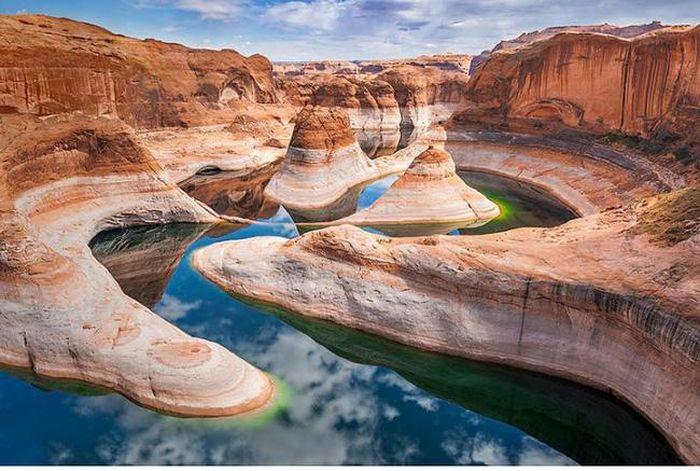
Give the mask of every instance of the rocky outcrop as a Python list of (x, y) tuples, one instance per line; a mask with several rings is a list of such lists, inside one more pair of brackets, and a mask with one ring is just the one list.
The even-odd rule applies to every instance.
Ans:
[(652, 421), (688, 463), (700, 462), (700, 368), (700, 313), (696, 302), (700, 294), (700, 274), (694, 262), (700, 255), (700, 238), (697, 225), (689, 226), (689, 214), (677, 214), (667, 219), (665, 234), (683, 233), (670, 242), (658, 243), (642, 227), (650, 213), (670, 215), (676, 205), (689, 200), (700, 205), (700, 189), (695, 187), (661, 198), (575, 220), (553, 229), (521, 229), (481, 236), (393, 239), (374, 235), (346, 225), (312, 232), (294, 240), (264, 237), (211, 245), (192, 254), (194, 267), (223, 288), (235, 294), (378, 335), (419, 348), (540, 371), (592, 385), (623, 398)]
[[(289, 211), (311, 220), (317, 219), (316, 212), (335, 204), (355, 186), (379, 176), (377, 167), (361, 150), (350, 127), (349, 118), (343, 110), (319, 107), (306, 107), (296, 117), (294, 130), (286, 156), (281, 168), (272, 178), (264, 192), (267, 197), (281, 204)], [(324, 220), (328, 216), (323, 212), (321, 216)]]
[(91, 254), (88, 244), (95, 234), (111, 228), (180, 221), (210, 224), (219, 220), (213, 212), (164, 179), (162, 168), (120, 121), (103, 118), (95, 119), (76, 114), (42, 119), (16, 115), (0, 117), (0, 217), (0, 364), (31, 369), (37, 375), (85, 382), (115, 390), (140, 405), (178, 415), (193, 416), (233, 415), (258, 409), (270, 403), (274, 387), (265, 374), (215, 343), (191, 337), (124, 294), (110, 274)]
[(181, 45), (152, 40), (139, 40), (111, 33), (103, 28), (71, 20), (40, 15), (0, 16), (0, 55), (3, 59), (0, 69), (0, 113), (27, 113), (42, 115), (79, 111), (95, 116), (108, 115), (117, 116), (134, 127), (149, 128), (172, 126), (188, 126), (228, 122), (234, 117), (233, 112), (240, 102), (272, 103), (277, 101), (277, 93), (272, 77), (272, 65), (261, 55), (245, 57), (232, 50), (214, 51), (188, 48)]
[(437, 233), (445, 233), (457, 228), (483, 224), (499, 215), (499, 208), (480, 193), (467, 185), (456, 173), (455, 165), (449, 154), (442, 150), (431, 147), (415, 158), (404, 174), (376, 201), (368, 208), (342, 220), (347, 223), (378, 228), (390, 234), (397, 232), (405, 235), (407, 230), (423, 234), (432, 232), (426, 227), (434, 227)]
[(677, 173), (670, 167), (643, 156), (591, 142), (590, 136), (576, 137), (562, 137), (522, 134), (493, 130), (477, 130), (454, 126), (448, 132), (444, 147), (453, 158), (458, 169), (496, 174), (540, 188), (557, 199), (577, 214), (583, 216), (626, 204), (632, 200), (685, 187), (691, 180)]
[(481, 114), (480, 119), (512, 120), (523, 119), (539, 122), (559, 122), (567, 126), (599, 133), (612, 131), (675, 143), (690, 139), (688, 152), (692, 154), (697, 152), (697, 110), (700, 103), (700, 27), (668, 27), (629, 39), (604, 34), (584, 33), (563, 33), (519, 48), (497, 51), (480, 67), (470, 82), (469, 95)]

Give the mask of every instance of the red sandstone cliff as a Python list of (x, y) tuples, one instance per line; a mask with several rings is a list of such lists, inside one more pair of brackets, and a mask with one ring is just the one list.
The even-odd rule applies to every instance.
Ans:
[(478, 66), (489, 58), (492, 53), (501, 50), (508, 50), (526, 46), (535, 42), (548, 39), (558, 34), (566, 32), (595, 33), (600, 33), (625, 38), (632, 38), (659, 29), (667, 27), (658, 21), (654, 21), (650, 23), (638, 25), (619, 26), (606, 23), (595, 25), (557, 26), (520, 34), (517, 38), (500, 41), (493, 49), (484, 51), (479, 55), (474, 57), (470, 64), (469, 73), (473, 74)]
[(153, 40), (139, 40), (112, 33), (100, 27), (71, 20), (40, 15), (0, 16), (0, 113), (28, 113), (43, 115), (79, 111), (92, 115), (115, 115), (133, 126), (143, 128), (204, 124), (228, 121), (231, 106), (238, 99), (264, 103), (277, 102), (270, 61), (259, 55), (245, 57), (233, 50), (220, 51), (191, 49), (181, 45)]
[(700, 114), (700, 27), (669, 27), (638, 36), (630, 40), (605, 34), (583, 33), (565, 33), (515, 49), (498, 51), (478, 69), (469, 84), (469, 96), (485, 115), (499, 119), (528, 118), (547, 121), (560, 121), (571, 127), (581, 127), (596, 131), (616, 131), (648, 138), (665, 136), (689, 138), (692, 145), (697, 145)]

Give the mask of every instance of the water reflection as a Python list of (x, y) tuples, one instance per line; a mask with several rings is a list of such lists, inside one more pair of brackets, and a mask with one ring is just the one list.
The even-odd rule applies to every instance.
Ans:
[(580, 464), (662, 463), (677, 462), (676, 456), (659, 433), (628, 407), (610, 397), (592, 389), (559, 379), (515, 369), (476, 362), (425, 352), (340, 326), (273, 309), (277, 316), (337, 354), (354, 362), (386, 366), (395, 371), (411, 383), (435, 396), (454, 402), (466, 408), (513, 425), (565, 454)]
[(271, 177), (278, 168), (280, 164), (272, 164), (253, 172), (246, 172), (220, 171), (200, 172), (180, 183), (180, 187), (191, 196), (204, 203), (220, 214), (231, 216), (237, 216), (250, 219), (265, 218), (273, 216), (277, 211), (279, 205), (266, 199), (264, 195), (264, 190)]
[(409, 127), (399, 129), (383, 130), (355, 130), (356, 137), (361, 148), (370, 159), (375, 159), (379, 157), (390, 155), (406, 147), (415, 140), (419, 132), (416, 128)]
[[(285, 209), (280, 207), (259, 224), (207, 226), (182, 224), (102, 233), (92, 243), (93, 253), (107, 267), (126, 292), (191, 334), (216, 341), (281, 379), (290, 391), (285, 409), (257, 421), (185, 419), (167, 417), (139, 407), (120, 396), (61, 382), (47, 381), (17, 369), (0, 375), (0, 462), (7, 464), (90, 464), (95, 463), (144, 464), (472, 464), (666, 463), (675, 461), (675, 455), (654, 430), (632, 411), (605, 395), (580, 386), (531, 373), (425, 353), (338, 326), (246, 304), (231, 297), (193, 271), (186, 258), (192, 250), (222, 240), (272, 235), (290, 238), (298, 235), (297, 227)], [(371, 204), (383, 191), (381, 184), (358, 195), (358, 206)]]
[(501, 232), (520, 227), (554, 227), (577, 217), (573, 211), (550, 195), (534, 187), (506, 177), (479, 172), (469, 171), (458, 171), (459, 176), (468, 184), (498, 205), (501, 211), (499, 216), (481, 226), (459, 229), (460, 234), (483, 234)]

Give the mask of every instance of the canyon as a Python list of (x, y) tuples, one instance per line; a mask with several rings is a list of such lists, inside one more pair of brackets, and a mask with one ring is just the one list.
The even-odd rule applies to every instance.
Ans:
[[(129, 38), (86, 23), (40, 15), (0, 15), (0, 290), (0, 365), (23, 368), (40, 377), (78, 381), (111, 390), (146, 408), (175, 416), (216, 418), (253, 415), (274, 408), (285, 392), (277, 379), (220, 344), (189, 334), (153, 311), (188, 247), (205, 236), (225, 239), (197, 246), (188, 259), (199, 273), (233, 296), (305, 318), (330, 322), (427, 351), (539, 372), (577, 382), (619, 397), (658, 429), (684, 462), (700, 464), (700, 269), (700, 27), (654, 23), (625, 27), (610, 25), (556, 27), (524, 34), (476, 57), (448, 53), (409, 59), (273, 63), (259, 54), (247, 57), (233, 50), (192, 49), (179, 44)], [(524, 227), (489, 234), (491, 223), (511, 217), (511, 208), (472, 185), (466, 171), (495, 176), (553, 199), (575, 218), (552, 227)], [(152, 225), (136, 255), (119, 252), (129, 239), (100, 243), (102, 233)], [(284, 216), (294, 235), (236, 238), (234, 228), (272, 227)], [(357, 202), (378, 182), (385, 185), (376, 199), (362, 208)], [(170, 223), (194, 224), (197, 230), (163, 234)]]

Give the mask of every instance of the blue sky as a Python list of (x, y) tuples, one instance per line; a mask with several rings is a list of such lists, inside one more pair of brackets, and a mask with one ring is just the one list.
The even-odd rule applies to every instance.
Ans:
[(274, 60), (349, 59), (395, 58), (446, 52), (474, 54), (491, 47), (501, 39), (514, 37), (520, 33), (557, 25), (612, 23), (622, 25), (660, 20), (666, 23), (700, 23), (698, 0), (380, 0), (64, 0), (40, 1), (0, 0), (0, 13), (9, 14), (24, 12), (68, 17), (101, 25), (115, 32), (140, 38), (151, 37), (185, 44), (192, 47), (233, 48), (247, 55), (259, 52)]

